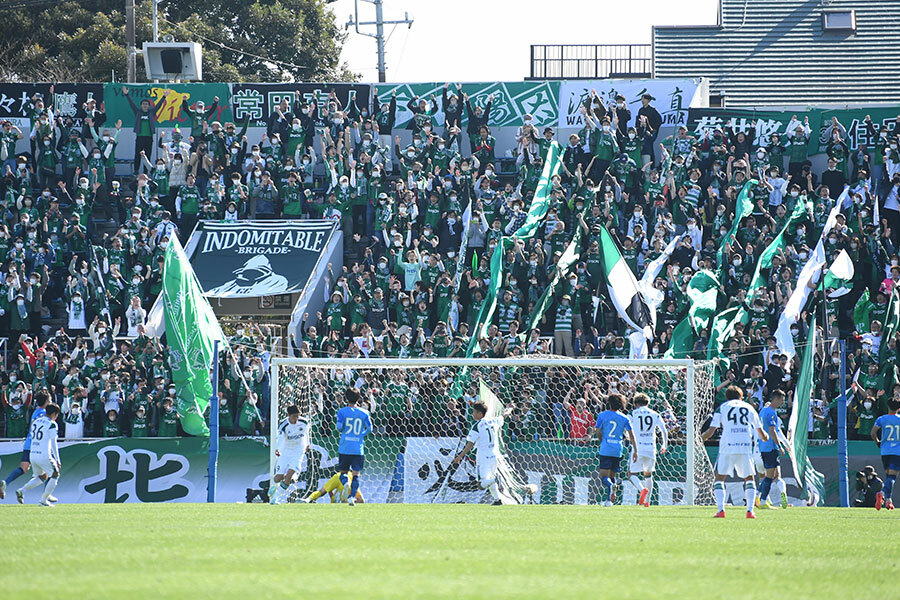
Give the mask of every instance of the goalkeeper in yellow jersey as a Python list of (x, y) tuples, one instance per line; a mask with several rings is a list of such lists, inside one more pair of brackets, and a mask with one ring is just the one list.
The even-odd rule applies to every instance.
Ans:
[[(335, 473), (320, 489), (303, 500), (307, 503), (314, 503), (325, 494), (329, 495), (332, 503), (341, 502), (345, 501), (350, 489), (350, 480), (346, 485), (341, 483), (340, 478), (340, 473)], [(355, 498), (356, 502), (361, 503), (365, 502), (361, 491), (358, 489)]]

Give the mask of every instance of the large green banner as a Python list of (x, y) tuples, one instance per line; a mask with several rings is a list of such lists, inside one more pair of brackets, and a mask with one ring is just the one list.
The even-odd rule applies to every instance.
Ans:
[[(468, 95), (473, 108), (477, 106), (485, 107), (491, 95), (494, 95), (488, 124), (493, 127), (502, 126), (522, 126), (524, 114), (532, 114), (535, 127), (551, 126), (555, 127), (558, 119), (559, 81), (537, 81), (536, 82), (484, 83), (462, 83), (462, 92)], [(397, 96), (397, 116), (395, 125), (398, 129), (406, 127), (412, 118), (412, 113), (407, 107), (408, 102), (416, 97), (428, 100), (431, 110), (431, 98), (433, 94), (438, 105), (438, 113), (432, 117), (438, 127), (443, 127), (444, 119), (442, 99), (445, 83), (415, 83), (411, 84), (375, 84), (379, 102), (388, 102), (392, 93), (396, 90)], [(456, 84), (449, 84), (447, 92), (462, 96)], [(463, 131), (468, 120), (464, 109), (462, 121)]]
[[(177, 124), (181, 128), (190, 128), (191, 120), (185, 109), (196, 106), (197, 101), (203, 102), (205, 111), (209, 113), (206, 120), (223, 122), (234, 121), (231, 105), (230, 83), (147, 84), (125, 85), (118, 83), (105, 83), (103, 95), (107, 117), (107, 125), (112, 126), (118, 119), (122, 120), (124, 130), (131, 130), (134, 124), (134, 112), (123, 92), (123, 88), (127, 88), (132, 101), (139, 107), (142, 99), (150, 99), (156, 106), (157, 119), (160, 126), (170, 128)], [(217, 96), (219, 101), (215, 102)]]
[[(208, 438), (111, 438), (94, 440), (60, 441), (61, 475), (55, 493), (61, 503), (183, 502), (205, 502), (207, 497)], [(269, 455), (266, 440), (249, 438), (231, 439), (225, 438), (220, 441), (218, 467), (217, 500), (221, 502), (245, 501), (247, 488), (258, 487), (259, 482), (269, 480)], [(19, 464), (22, 445), (20, 441), (0, 442), (0, 472), (7, 473)], [(39, 490), (26, 492), (25, 503), (36, 503), (41, 499)], [(9, 492), (4, 503), (16, 503), (15, 495)], [(12, 485), (22, 486), (30, 477), (30, 473)]]

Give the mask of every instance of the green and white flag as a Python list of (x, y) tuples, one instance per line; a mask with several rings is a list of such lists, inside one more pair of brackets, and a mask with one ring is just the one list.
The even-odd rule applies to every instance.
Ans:
[(798, 225), (803, 221), (809, 218), (810, 210), (812, 205), (798, 198), (793, 211), (779, 233), (760, 255), (756, 265), (749, 289), (748, 297), (753, 295), (756, 289), (765, 286), (765, 281), (762, 275), (762, 270), (771, 268), (773, 258), (785, 249), (787, 243), (786, 236), (795, 232)]
[(854, 265), (849, 255), (845, 250), (841, 250), (825, 274), (824, 285), (828, 297), (833, 299), (838, 298), (850, 292), (852, 287), (851, 281), (854, 275)]
[(203, 293), (188, 259), (177, 237), (173, 236), (168, 245), (164, 257), (162, 298), (169, 359), (177, 395), (176, 409), (185, 432), (191, 435), (208, 435), (209, 431), (205, 422), (204, 415), (212, 394), (210, 371), (212, 365), (214, 340), (219, 339), (224, 344), (224, 337), (212, 309)]
[(622, 256), (612, 237), (605, 226), (601, 226), (600, 237), (600, 246), (602, 258), (601, 264), (611, 300), (616, 308), (619, 315), (630, 328), (643, 332), (647, 339), (652, 337), (655, 324), (655, 314), (648, 305), (640, 290), (637, 279)]
[(818, 286), (826, 262), (824, 246), (824, 240), (835, 225), (844, 198), (848, 195), (849, 186), (845, 186), (844, 191), (836, 202), (826, 221), (821, 235), (812, 253), (799, 273), (795, 288), (789, 298), (781, 315), (776, 329), (775, 336), (779, 352), (788, 356), (788, 368), (790, 361), (796, 354), (792, 337), (790, 331), (791, 326), (799, 320), (811, 293)]
[(479, 400), (484, 403), (487, 409), (486, 417), (491, 418), (502, 416), (503, 411), (503, 405), (499, 399), (488, 386), (483, 379), (479, 379)]
[(803, 354), (788, 428), (789, 454), (797, 482), (808, 495), (808, 505), (813, 506), (825, 503), (824, 475), (815, 470), (807, 454), (811, 397), (814, 386), (814, 363), (816, 339), (816, 317), (813, 313), (809, 328), (809, 336)]
[(674, 328), (672, 334), (669, 348), (664, 354), (664, 359), (677, 359), (690, 358), (696, 342), (696, 338), (691, 326), (690, 317), (685, 317)]

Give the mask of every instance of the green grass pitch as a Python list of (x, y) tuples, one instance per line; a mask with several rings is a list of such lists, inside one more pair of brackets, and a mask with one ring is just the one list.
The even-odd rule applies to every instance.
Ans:
[(136, 600), (146, 598), (352, 598), (359, 600), (382, 598), (540, 598), (694, 598), (829, 599), (897, 597), (899, 513), (861, 509), (795, 509), (758, 512), (758, 520), (746, 520), (742, 509), (730, 507), (726, 520), (712, 519), (713, 508), (435, 505), (264, 505), (130, 504), (3, 507), (1, 511), (0, 596), (13, 599), (54, 598)]

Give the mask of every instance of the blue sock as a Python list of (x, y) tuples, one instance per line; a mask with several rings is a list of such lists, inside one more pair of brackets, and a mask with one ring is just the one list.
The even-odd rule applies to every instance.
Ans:
[(609, 499), (612, 491), (613, 481), (608, 477), (601, 477), (601, 483), (607, 491), (607, 499)]
[(892, 499), (892, 491), (896, 478), (894, 475), (890, 475), (885, 478), (883, 487), (884, 497), (889, 500)]
[(760, 496), (760, 500), (763, 504), (767, 500), (772, 484), (774, 480), (766, 476), (761, 482), (758, 489), (758, 492)]
[(16, 467), (5, 480), (6, 483), (9, 484), (13, 482), (16, 479), (24, 474), (24, 472), (20, 467)]
[(349, 497), (355, 499), (359, 487), (361, 475), (355, 475), (352, 480), (350, 488), (350, 493)]
[(340, 478), (340, 480), (342, 485), (346, 485), (348, 481), (348, 477), (346, 473), (341, 473)]

